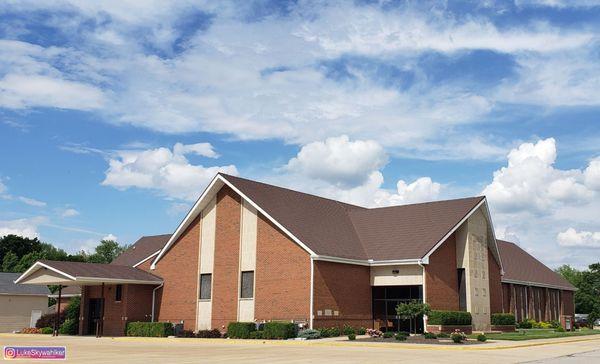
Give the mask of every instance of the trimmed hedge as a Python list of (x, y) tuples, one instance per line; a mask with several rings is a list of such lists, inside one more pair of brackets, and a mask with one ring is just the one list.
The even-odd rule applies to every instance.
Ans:
[(296, 324), (289, 322), (266, 322), (263, 330), (265, 339), (282, 339), (295, 338), (297, 334)]
[(199, 330), (196, 335), (197, 338), (221, 338), (221, 333), (218, 329), (214, 329), (212, 330)]
[(515, 317), (513, 314), (507, 313), (495, 313), (491, 315), (491, 324), (494, 325), (515, 325), (516, 323)]
[(470, 313), (465, 311), (437, 311), (433, 310), (428, 317), (428, 324), (435, 325), (472, 325), (472, 317)]
[(256, 331), (256, 327), (255, 323), (251, 322), (229, 322), (227, 329), (227, 337), (232, 338), (242, 339), (246, 339), (250, 338), (250, 332)]
[(172, 336), (174, 333), (173, 324), (166, 322), (128, 322), (126, 326), (126, 336), (153, 337), (163, 337)]

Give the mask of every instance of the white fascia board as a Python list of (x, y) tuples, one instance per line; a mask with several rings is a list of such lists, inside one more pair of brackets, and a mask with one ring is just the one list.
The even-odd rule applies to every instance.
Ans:
[(506, 279), (501, 279), (501, 282), (504, 283), (514, 284), (521, 285), (539, 287), (545, 288), (549, 288), (561, 290), (575, 291), (579, 290), (576, 288), (566, 287), (547, 284), (534, 282), (516, 280)]
[[(81, 296), (81, 294), (61, 294), (61, 298), (65, 298)], [(58, 298), (58, 294), (49, 294), (51, 295), (47, 295), (47, 297), (52, 298)]]
[(339, 263), (366, 266), (381, 266), (404, 265), (417, 265), (423, 262), (421, 259), (414, 259), (392, 260), (381, 260), (377, 261), (369, 259), (370, 260), (362, 260), (321, 255), (317, 255), (312, 257), (313, 260), (318, 261), (323, 261)]
[(224, 177), (218, 173), (189, 212), (179, 226), (154, 260), (151, 266), (151, 269), (155, 269), (157, 263), (162, 257), (174, 242), (178, 239), (181, 234), (189, 225), (200, 212), (205, 204), (218, 192), (223, 185), (217, 185), (217, 183), (221, 183), (229, 187), (244, 199), (259, 212), (272, 222), (276, 226), (281, 230), (291, 239), (306, 251), (312, 256), (316, 256), (316, 254), (281, 224), (259, 206)]
[[(209, 184), (198, 199), (194, 205), (171, 236), (166, 244), (165, 244), (151, 264), (151, 270), (155, 269), (157, 263), (162, 257), (174, 242), (178, 239), (180, 235), (189, 225), (198, 214), (201, 210), (200, 206), (206, 201), (209, 194), (212, 199), (212, 194), (210, 193), (217, 183), (222, 183), (223, 180), (218, 173)], [(222, 185), (217, 187), (222, 187)]]
[(423, 261), (428, 263), (430, 255), (434, 253), (446, 240), (449, 236), (453, 234), (475, 211), (486, 202), (485, 196), (475, 207), (470, 210), (468, 214), (464, 217), (443, 237), (437, 242), (434, 246), (422, 259)]
[(145, 258), (134, 265), (133, 266), (134, 268), (145, 262), (149, 259), (155, 256), (160, 253), (161, 250), (159, 250)]
[(66, 277), (67, 278), (71, 280), (75, 280), (75, 277), (72, 276), (68, 274), (50, 266), (46, 264), (42, 263), (38, 261), (38, 262), (35, 263), (13, 282), (16, 284), (18, 284), (27, 277), (33, 273), (41, 268), (46, 268)]
[(149, 281), (145, 280), (125, 279), (104, 278), (90, 277), (80, 277), (76, 277), (76, 282), (81, 285), (86, 285), (86, 283), (99, 284), (103, 283), (120, 284), (142, 284), (159, 285), (163, 283), (163, 281)]

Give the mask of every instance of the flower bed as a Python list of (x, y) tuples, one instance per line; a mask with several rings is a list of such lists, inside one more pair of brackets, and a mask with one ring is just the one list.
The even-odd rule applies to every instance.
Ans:
[(436, 333), (445, 333), (450, 334), (456, 331), (457, 330), (464, 332), (466, 334), (472, 334), (472, 326), (470, 325), (432, 325), (428, 324), (427, 327), (427, 331), (438, 334)]

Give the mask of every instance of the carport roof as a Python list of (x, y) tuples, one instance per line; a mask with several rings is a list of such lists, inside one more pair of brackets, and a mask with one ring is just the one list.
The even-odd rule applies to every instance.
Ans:
[(40, 260), (35, 263), (15, 281), (15, 283), (28, 284), (43, 284), (80, 285), (97, 285), (102, 283), (117, 284), (162, 284), (162, 278), (134, 267), (110, 264), (72, 262), (60, 261)]

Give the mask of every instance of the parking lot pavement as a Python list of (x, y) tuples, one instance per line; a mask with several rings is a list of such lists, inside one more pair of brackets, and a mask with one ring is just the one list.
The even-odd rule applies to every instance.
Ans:
[(529, 363), (539, 363), (562, 364), (587, 363), (600, 363), (600, 349), (584, 352), (580, 352), (550, 359), (537, 360)]
[[(299, 342), (281, 342), (191, 339), (114, 338), (72, 337), (57, 337), (29, 335), (0, 334), (0, 345), (47, 346), (67, 346), (67, 360), (73, 362), (114, 363), (118, 362), (137, 363), (219, 363), (223, 362), (266, 363), (299, 363), (312, 362), (345, 363), (373, 361), (389, 361), (441, 363), (452, 361), (464, 361), (492, 363), (515, 363), (539, 360), (545, 362), (554, 360), (558, 363), (570, 358), (591, 362), (597, 359), (600, 338), (588, 338), (577, 342), (555, 341), (550, 344), (531, 343), (539, 346), (526, 346), (522, 343), (511, 345), (502, 342), (502, 345), (433, 347), (407, 344), (375, 345), (366, 346), (352, 343), (326, 342), (317, 343)], [(564, 361), (566, 363), (577, 362), (573, 361)]]

